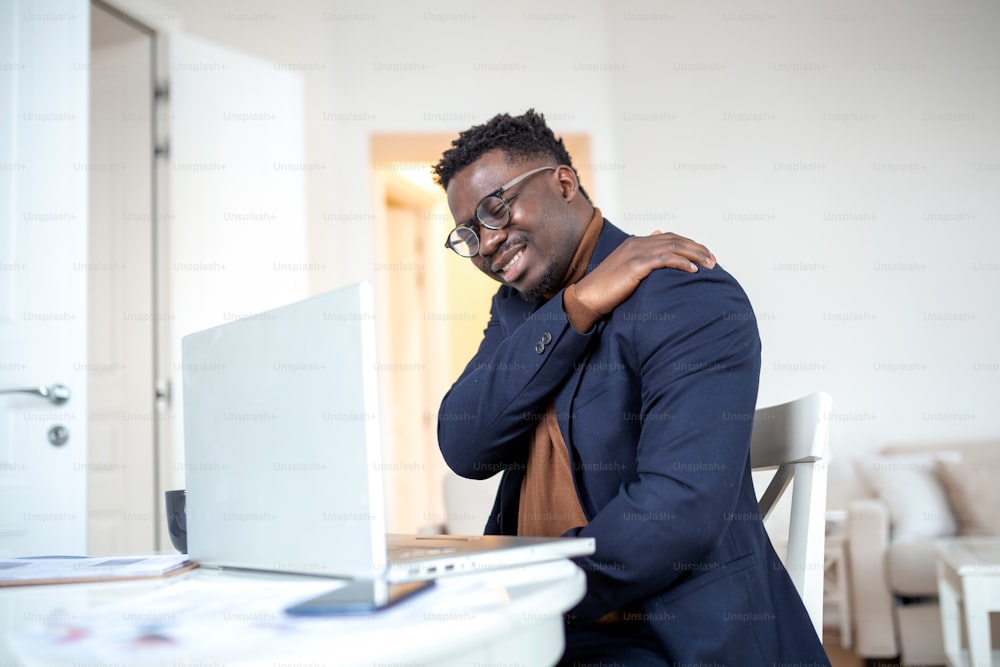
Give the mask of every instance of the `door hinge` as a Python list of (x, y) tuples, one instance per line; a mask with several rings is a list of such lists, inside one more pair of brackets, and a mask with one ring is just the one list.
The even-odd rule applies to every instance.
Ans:
[(172, 384), (170, 379), (160, 379), (155, 384), (155, 398), (157, 403), (163, 407), (168, 409), (171, 407), (172, 397)]
[(165, 103), (169, 101), (169, 82), (165, 81), (154, 86), (154, 101), (157, 103)]

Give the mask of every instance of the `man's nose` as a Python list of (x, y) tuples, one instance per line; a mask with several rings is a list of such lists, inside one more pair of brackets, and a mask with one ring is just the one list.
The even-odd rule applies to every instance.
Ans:
[(495, 253), (498, 248), (506, 238), (506, 229), (498, 229), (496, 230), (481, 226), (479, 231), (480, 237), (480, 246), (479, 253), (481, 256), (488, 257)]

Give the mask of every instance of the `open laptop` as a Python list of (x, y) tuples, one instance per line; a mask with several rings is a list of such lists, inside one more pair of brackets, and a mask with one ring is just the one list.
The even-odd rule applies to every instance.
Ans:
[(183, 337), (182, 359), (188, 555), (201, 565), (340, 577), (360, 581), (361, 605), (375, 609), (391, 602), (392, 584), (430, 580), (447, 575), (501, 568), (594, 553), (593, 538), (527, 538), (492, 536), (387, 535), (383, 488), (373, 286), (365, 281)]

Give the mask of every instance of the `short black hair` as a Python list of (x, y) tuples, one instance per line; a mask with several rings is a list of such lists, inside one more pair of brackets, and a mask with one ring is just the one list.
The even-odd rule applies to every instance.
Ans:
[[(530, 108), (522, 115), (513, 117), (506, 113), (496, 115), (484, 124), (474, 126), (460, 133), (433, 168), (439, 184), (446, 190), (454, 175), (477, 160), (484, 154), (492, 150), (499, 149), (515, 162), (525, 161), (544, 156), (552, 158), (558, 164), (566, 165), (576, 170), (561, 138), (557, 138), (545, 122), (544, 116)], [(589, 202), (589, 197), (580, 185), (580, 192)]]

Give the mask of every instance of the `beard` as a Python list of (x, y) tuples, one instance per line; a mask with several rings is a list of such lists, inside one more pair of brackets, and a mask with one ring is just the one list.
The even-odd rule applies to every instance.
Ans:
[(538, 283), (534, 286), (523, 291), (517, 290), (520, 297), (527, 302), (536, 302), (558, 291), (560, 276), (557, 276), (555, 267), (549, 266)]
[[(559, 241), (557, 245), (548, 249), (546, 266), (540, 278), (535, 285), (515, 289), (520, 297), (527, 302), (536, 303), (550, 298), (563, 287), (562, 282), (566, 277), (568, 269), (577, 250), (578, 242), (573, 243), (568, 235)], [(507, 248), (521, 244), (537, 253), (537, 248), (534, 244), (532, 237), (521, 232), (509, 238), (497, 252), (502, 254)], [(503, 283), (503, 280), (490, 272), (491, 276)]]

